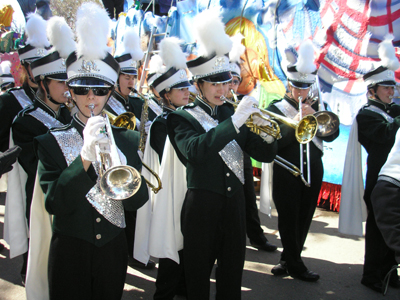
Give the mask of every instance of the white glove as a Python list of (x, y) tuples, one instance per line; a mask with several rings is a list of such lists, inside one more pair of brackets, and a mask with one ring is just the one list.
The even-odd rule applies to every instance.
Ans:
[(269, 144), (275, 141), (275, 138), (270, 135), (266, 134), (268, 133), (262, 132), (261, 131), (260, 136), (263, 140)]
[(105, 119), (101, 116), (97, 116), (89, 118), (83, 131), (84, 144), (81, 150), (81, 156), (84, 160), (89, 161), (96, 161), (96, 149), (95, 145), (98, 144), (105, 143), (105, 144), (109, 143), (109, 139), (105, 133), (101, 132), (105, 126)]
[[(258, 126), (271, 126), (271, 123), (268, 121), (262, 118), (256, 114), (256, 115), (253, 116), (253, 123)], [(269, 116), (265, 116), (265, 117), (269, 119)]]
[(145, 131), (148, 136), (150, 128), (150, 127), (152, 123), (152, 121), (147, 121), (145, 124)]
[(240, 101), (240, 102), (235, 112), (232, 116), (232, 121), (233, 123), (236, 128), (240, 128), (246, 121), (251, 114), (259, 112), (258, 105), (258, 103), (254, 97), (246, 96)]

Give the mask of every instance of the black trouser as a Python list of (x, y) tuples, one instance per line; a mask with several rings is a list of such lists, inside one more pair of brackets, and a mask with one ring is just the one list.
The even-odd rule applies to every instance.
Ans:
[(127, 249), (125, 235), (123, 232), (105, 245), (101, 247), (97, 247), (89, 242), (76, 238), (54, 233), (51, 242), (49, 256), (48, 269), (50, 300), (102, 300), (120, 300), (122, 296), (125, 280), (127, 268)]
[(115, 9), (115, 19), (118, 19), (119, 14), (124, 11), (124, 0), (102, 0), (103, 2), (103, 4), (109, 15), (110, 19), (113, 19), (114, 17), (114, 7)]
[(210, 276), (215, 260), (217, 260), (216, 279), (217, 294), (215, 299), (228, 300), (241, 299), (241, 284), (245, 253), (245, 210), (243, 188), (239, 190), (233, 197), (229, 198), (209, 191), (189, 189), (186, 194), (185, 200), (182, 209), (182, 231), (184, 238), (184, 267), (188, 296), (189, 300), (199, 299), (203, 300), (210, 298)]
[(257, 244), (261, 245), (266, 243), (267, 239), (264, 234), (264, 232), (260, 224), (260, 219), (258, 213), (258, 209), (256, 201), (256, 195), (254, 187), (253, 173), (253, 169), (251, 161), (250, 156), (244, 153), (244, 169), (245, 183), (243, 187), (244, 189), (245, 202), (246, 212), (246, 232), (249, 239)]
[(286, 261), (288, 267), (289, 273), (298, 274), (305, 272), (307, 268), (302, 261), (301, 254), (316, 207), (322, 182), (323, 172), (322, 160), (320, 160), (311, 165), (311, 187), (306, 187), (299, 177), (295, 177), (289, 172), (283, 168), (275, 164), (273, 168), (273, 197), (278, 214), (278, 227), (283, 247), (283, 251), (281, 255), (281, 260)]
[(183, 261), (184, 257), (183, 254), (183, 250), (178, 251), (179, 256), (180, 264), (178, 264), (174, 261), (170, 259), (166, 258), (160, 258), (159, 263), (157, 276), (156, 283), (156, 291), (154, 295), (154, 300), (172, 300), (178, 292), (185, 292), (186, 288), (184, 273)]
[(137, 211), (124, 211), (125, 213), (125, 219), (126, 225), (125, 230), (124, 228), (127, 243), (128, 255), (131, 258), (133, 258), (134, 240), (135, 236), (136, 220)]
[(397, 264), (395, 260), (395, 254), (386, 244), (376, 222), (373, 207), (371, 203), (371, 189), (366, 189), (364, 196), (364, 200), (368, 210), (368, 214), (366, 222), (365, 243), (365, 253), (363, 273), (363, 279), (372, 283), (380, 282), (384, 277), (393, 265)]

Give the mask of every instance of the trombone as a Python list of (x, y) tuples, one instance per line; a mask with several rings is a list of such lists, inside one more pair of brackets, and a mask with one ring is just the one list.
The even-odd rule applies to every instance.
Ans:
[[(136, 119), (135, 115), (131, 112), (127, 112), (116, 116), (106, 110), (102, 110), (107, 116), (110, 121), (111, 124), (115, 126), (125, 128), (130, 130), (134, 130), (136, 125)], [(162, 185), (161, 180), (157, 173), (152, 170), (148, 165), (143, 162), (142, 163), (143, 167), (144, 167), (156, 178), (157, 182), (157, 186), (153, 185), (148, 179), (144, 178), (147, 184), (156, 195), (162, 188)]]

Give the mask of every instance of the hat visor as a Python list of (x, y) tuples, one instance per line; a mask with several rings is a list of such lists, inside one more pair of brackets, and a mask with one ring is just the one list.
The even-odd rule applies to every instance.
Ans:
[(121, 69), (120, 72), (121, 74), (132, 75), (137, 76), (138, 74), (137, 70), (135, 69)]
[(176, 85), (172, 86), (171, 85), (171, 89), (179, 89), (188, 88), (192, 85), (188, 82), (190, 81), (185, 81), (183, 82), (182, 82)]
[(392, 86), (392, 87), (396, 86), (396, 82), (391, 80), (387, 80), (389, 81), (385, 81), (377, 83), (377, 85), (382, 86)]
[(230, 71), (226, 72), (224, 72), (213, 75), (200, 78), (198, 78), (206, 82), (219, 83), (224, 83), (229, 81), (232, 80), (232, 76)]
[(74, 79), (70, 81), (67, 83), (69, 87), (110, 87), (111, 85), (103, 80), (91, 78), (80, 78), (78, 79)]
[(61, 73), (57, 74), (53, 74), (45, 77), (48, 79), (50, 79), (60, 81), (66, 81), (68, 79), (67, 74), (68, 73)]
[(299, 89), (307, 89), (313, 84), (311, 83), (307, 83), (296, 81), (289, 80), (289, 82), (294, 88)]

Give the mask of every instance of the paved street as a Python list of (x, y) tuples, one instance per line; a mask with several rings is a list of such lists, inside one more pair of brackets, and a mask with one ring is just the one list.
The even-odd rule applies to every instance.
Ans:
[[(272, 299), (276, 300), (285, 299), (313, 300), (330, 299), (359, 299), (368, 300), (377, 299), (400, 300), (400, 290), (390, 289), (385, 297), (366, 288), (360, 284), (364, 251), (364, 239), (356, 237), (339, 234), (337, 228), (338, 214), (317, 209), (303, 253), (304, 260), (309, 269), (318, 272), (322, 278), (316, 283), (311, 283), (295, 280), (290, 277), (274, 277), (269, 270), (279, 261), (281, 246), (277, 225), (276, 210), (271, 218), (261, 214), (261, 219), (264, 230), (268, 235), (269, 240), (279, 246), (278, 250), (274, 253), (261, 252), (251, 246), (247, 246), (246, 261), (243, 275), (242, 290), (242, 299), (246, 300), (263, 299)], [(7, 248), (0, 253), (0, 300), (26, 300), (24, 289), (20, 282), (19, 272), (23, 261), (19, 258), (9, 260)], [(155, 289), (154, 284), (157, 272), (156, 270), (138, 271), (128, 267), (128, 270), (124, 294), (122, 299), (140, 299), (151, 300)], [(3, 238), (4, 206), (4, 193), (0, 198), (0, 238)], [(212, 294), (215, 294), (215, 284), (212, 283)]]

